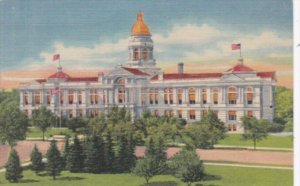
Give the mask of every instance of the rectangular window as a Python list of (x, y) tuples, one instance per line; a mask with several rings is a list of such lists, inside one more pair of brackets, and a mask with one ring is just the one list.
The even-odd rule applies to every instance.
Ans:
[(207, 110), (202, 110), (201, 113), (202, 118), (203, 117), (207, 116), (208, 112)]
[(229, 124), (228, 127), (228, 131), (236, 131), (237, 129), (237, 128), (236, 124)]
[(206, 89), (203, 89), (201, 94), (202, 98), (202, 104), (207, 104), (207, 96)]
[(102, 99), (103, 104), (106, 104), (106, 95), (104, 95), (103, 94)]
[(84, 110), (80, 109), (78, 111), (78, 116), (81, 117), (83, 116), (83, 111)]
[(158, 110), (154, 110), (154, 116), (158, 117), (159, 115), (159, 111)]
[(229, 111), (228, 113), (228, 117), (230, 121), (235, 121), (236, 119), (236, 111)]
[(78, 91), (78, 104), (82, 104), (82, 92), (80, 91)]
[(253, 102), (253, 93), (247, 93), (247, 104), (252, 104)]
[(178, 118), (182, 118), (182, 110), (178, 110), (177, 112)]
[(64, 102), (64, 95), (62, 91), (60, 94), (60, 104), (63, 104)]
[(213, 102), (214, 104), (218, 104), (218, 92), (216, 90), (213, 94)]
[(253, 112), (254, 111), (250, 110), (248, 111), (247, 112), (247, 116), (249, 117), (253, 117)]
[(73, 117), (73, 110), (69, 109), (71, 110), (68, 110), (68, 117), (71, 118)]
[(46, 96), (47, 101), (47, 105), (50, 105), (51, 103), (51, 92), (47, 91)]
[(190, 110), (189, 113), (189, 117), (191, 120), (195, 120), (196, 119), (195, 110)]

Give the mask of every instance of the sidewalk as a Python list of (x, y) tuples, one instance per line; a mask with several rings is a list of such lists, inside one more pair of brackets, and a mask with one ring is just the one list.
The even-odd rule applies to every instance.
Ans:
[[(254, 149), (253, 146), (242, 146), (226, 145), (214, 145), (215, 148), (220, 149), (241, 149), (252, 150)], [(273, 151), (289, 151), (287, 152), (293, 151), (293, 148), (282, 148), (266, 147), (256, 147), (256, 150), (260, 150)]]

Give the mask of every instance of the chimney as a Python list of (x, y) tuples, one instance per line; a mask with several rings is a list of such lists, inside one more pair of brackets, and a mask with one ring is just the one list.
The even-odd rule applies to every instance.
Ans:
[(180, 62), (179, 64), (178, 62), (178, 73), (180, 74), (184, 73), (184, 63)]
[(158, 80), (163, 80), (163, 77), (164, 73), (165, 72), (161, 71), (158, 73)]

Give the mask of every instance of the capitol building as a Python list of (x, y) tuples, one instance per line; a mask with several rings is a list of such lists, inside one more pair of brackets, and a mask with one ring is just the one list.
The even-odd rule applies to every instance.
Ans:
[(144, 110), (149, 110), (153, 115), (162, 116), (173, 116), (186, 119), (188, 123), (199, 120), (206, 115), (209, 109), (213, 111), (226, 125), (229, 131), (241, 132), (242, 128), (240, 118), (243, 116), (252, 116), (258, 118), (262, 118), (272, 121), (274, 117), (274, 90), (276, 82), (275, 72), (259, 72), (239, 62), (231, 68), (223, 72), (209, 73), (190, 73), (184, 72), (184, 63), (178, 63), (178, 73), (164, 73), (164, 71), (156, 66), (156, 61), (154, 57), (154, 44), (151, 38), (151, 33), (149, 28), (143, 18), (142, 11), (137, 14), (137, 21), (132, 27), (128, 48), (129, 52), (129, 59), (127, 64), (117, 66), (112, 70), (106, 74), (100, 73), (95, 77), (72, 77), (65, 73), (60, 65), (58, 65), (57, 72), (45, 79), (39, 79), (29, 82), (20, 84), (20, 107), (29, 118), (32, 114), (32, 111), (42, 106), (44, 106), (57, 115), (70, 118), (75, 117), (94, 117), (102, 113), (107, 113), (112, 106), (124, 107), (129, 111), (134, 118), (139, 117)]

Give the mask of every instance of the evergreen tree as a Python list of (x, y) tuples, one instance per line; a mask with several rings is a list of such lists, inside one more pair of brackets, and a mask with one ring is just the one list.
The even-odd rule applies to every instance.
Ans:
[(104, 165), (104, 159), (103, 144), (101, 138), (97, 136), (92, 136), (91, 139), (88, 140), (86, 146), (86, 153), (84, 163), (84, 170), (85, 172), (94, 173), (100, 173), (104, 168), (103, 163)]
[(60, 152), (57, 147), (56, 142), (55, 140), (52, 140), (49, 148), (46, 154), (47, 162), (46, 166), (46, 170), (49, 176), (52, 176), (54, 181), (56, 178), (56, 176), (59, 176), (61, 171), (62, 171), (62, 158)]
[(116, 160), (114, 163), (114, 168), (116, 172), (125, 172), (127, 169), (126, 162), (127, 148), (127, 139), (125, 135), (121, 135), (118, 141), (117, 155)]
[(22, 168), (20, 164), (20, 160), (18, 154), (15, 149), (12, 149), (10, 152), (9, 158), (5, 166), (6, 170), (5, 174), (5, 178), (10, 182), (17, 182), (23, 177), (22, 172)]
[(110, 132), (108, 132), (106, 136), (106, 137), (104, 145), (104, 159), (105, 165), (103, 166), (105, 166), (104, 170), (107, 172), (109, 172), (113, 171), (113, 163), (115, 160), (115, 155), (113, 143), (112, 137)]
[(44, 163), (42, 161), (42, 154), (39, 150), (36, 145), (35, 145), (31, 153), (31, 163), (32, 161), (31, 170), (33, 171), (37, 174), (42, 171), (44, 170)]
[(125, 163), (126, 171), (130, 171), (135, 165), (136, 161), (135, 150), (135, 141), (133, 135), (134, 134), (130, 134), (126, 137), (128, 138), (127, 141), (127, 147)]
[(74, 141), (75, 142), (71, 145), (70, 146), (67, 158), (67, 169), (71, 172), (81, 172), (83, 169), (83, 164), (84, 158), (83, 153), (83, 149), (77, 136), (75, 136)]
[(135, 143), (134, 139), (132, 135), (124, 134), (120, 136), (118, 142), (117, 155), (116, 160), (114, 164), (115, 170), (118, 172), (127, 172), (131, 170), (135, 165), (136, 158), (134, 153), (135, 151)]
[(63, 160), (62, 167), (66, 168), (67, 163), (67, 159), (69, 151), (70, 146), (69, 143), (69, 136), (66, 136), (65, 139), (64, 149), (62, 159)]

